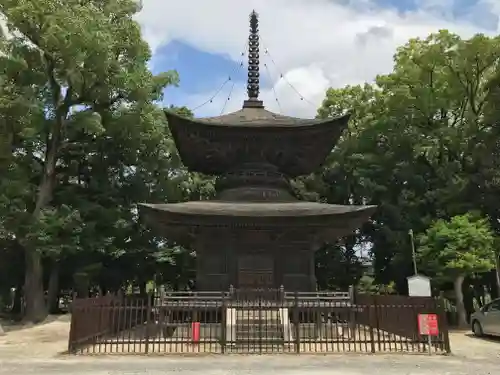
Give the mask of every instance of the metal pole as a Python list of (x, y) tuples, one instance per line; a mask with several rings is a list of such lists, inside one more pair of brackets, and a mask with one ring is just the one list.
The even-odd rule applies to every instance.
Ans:
[(416, 255), (414, 241), (413, 231), (411, 228), (408, 233), (409, 234), (412, 251), (412, 257), (414, 270), (414, 274), (417, 275), (418, 275), (416, 259)]

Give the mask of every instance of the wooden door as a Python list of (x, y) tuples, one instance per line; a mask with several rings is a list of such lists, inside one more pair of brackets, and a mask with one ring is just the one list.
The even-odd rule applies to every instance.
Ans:
[(270, 289), (275, 287), (274, 282), (274, 260), (272, 256), (261, 254), (247, 254), (238, 256), (238, 289)]

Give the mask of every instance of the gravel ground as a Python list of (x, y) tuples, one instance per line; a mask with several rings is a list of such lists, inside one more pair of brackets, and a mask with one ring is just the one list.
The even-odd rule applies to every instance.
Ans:
[(40, 375), (91, 375), (118, 374), (123, 375), (140, 374), (151, 375), (171, 373), (206, 375), (216, 374), (297, 375), (307, 373), (311, 375), (359, 375), (367, 373), (374, 375), (491, 375), (500, 373), (500, 340), (473, 338), (466, 332), (455, 332), (450, 334), (453, 356), (408, 355), (398, 354), (387, 355), (379, 354), (373, 355), (363, 354), (291, 355), (206, 355), (164, 356), (103, 356), (93, 357), (57, 355), (66, 348), (68, 323), (64, 321), (55, 321), (44, 325), (10, 332), (6, 336), (0, 337), (0, 375), (12, 374), (21, 375), (35, 374)]
[(91, 374), (95, 375), (114, 374), (120, 375), (143, 374), (152, 375), (170, 373), (206, 375), (237, 374), (273, 375), (277, 374), (298, 375), (360, 375), (368, 373), (375, 375), (452, 375), (488, 375), (498, 374), (499, 362), (467, 361), (454, 357), (431, 357), (412, 355), (373, 355), (359, 355), (299, 356), (278, 355), (276, 356), (232, 356), (176, 357), (165, 357), (143, 358), (138, 357), (66, 359), (39, 361), (12, 361), (0, 362), (0, 374), (5, 375), (14, 373), (18, 375), (36, 374), (41, 375), (84, 375)]

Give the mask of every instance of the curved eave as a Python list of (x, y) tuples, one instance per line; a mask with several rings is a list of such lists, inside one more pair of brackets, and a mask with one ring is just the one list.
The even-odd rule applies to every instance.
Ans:
[(195, 201), (179, 203), (163, 204), (153, 204), (141, 203), (140, 207), (149, 211), (153, 211), (170, 215), (178, 215), (194, 217), (224, 217), (251, 218), (255, 219), (266, 218), (287, 218), (314, 217), (356, 215), (357, 213), (370, 211), (371, 214), (378, 206), (344, 205), (325, 204), (321, 203), (301, 201), (293, 202), (245, 202), (223, 201), (212, 200), (210, 201)]
[(153, 226), (165, 237), (176, 241), (185, 243), (189, 241), (189, 236), (196, 236), (196, 231), (201, 228), (227, 226), (234, 228), (243, 228), (247, 227), (264, 228), (302, 228), (306, 227), (317, 233), (318, 241), (323, 242), (333, 241), (343, 236), (350, 234), (368, 220), (378, 206), (344, 206), (305, 202), (289, 203), (241, 203), (208, 201), (206, 202), (192, 202), (169, 204), (139, 204), (140, 211), (148, 223)]
[(316, 228), (323, 233), (327, 234), (328, 232), (345, 235), (344, 231), (353, 231), (367, 221), (376, 210), (377, 206), (342, 206), (307, 202), (287, 203), (241, 203), (208, 201), (165, 204), (140, 204), (139, 208), (141, 213), (150, 225), (154, 226), (165, 234), (176, 232), (182, 233), (196, 228), (220, 226), (239, 227), (306, 227)]
[[(347, 128), (350, 114), (334, 118), (322, 119), (300, 119), (291, 117), (276, 115), (262, 109), (267, 114), (260, 117), (256, 116), (253, 120), (248, 119), (244, 121), (237, 115), (240, 111), (227, 115), (213, 118), (197, 119), (186, 118), (170, 111), (165, 111), (169, 126), (181, 159), (185, 166), (193, 171), (215, 175), (225, 172), (232, 167), (231, 163), (239, 157), (238, 149), (245, 150), (249, 144), (267, 154), (269, 159), (284, 157), (282, 162), (276, 162), (276, 166), (280, 168), (282, 172), (292, 177), (308, 174), (321, 166), (344, 130)], [(289, 148), (284, 154), (274, 155), (279, 147)]]
[(279, 115), (260, 108), (245, 108), (238, 111), (224, 115), (215, 117), (197, 118), (190, 118), (182, 116), (173, 111), (167, 110), (164, 111), (170, 126), (184, 125), (189, 126), (213, 127), (248, 128), (264, 128), (281, 129), (298, 128), (324, 125), (329, 126), (347, 123), (351, 115), (350, 112), (344, 115), (325, 119), (304, 119), (295, 117)]

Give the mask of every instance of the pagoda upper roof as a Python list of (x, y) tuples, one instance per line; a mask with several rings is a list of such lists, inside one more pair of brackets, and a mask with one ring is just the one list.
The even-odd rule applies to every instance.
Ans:
[[(349, 115), (346, 115), (333, 118), (321, 119), (306, 119), (282, 115), (271, 112), (262, 107), (245, 107), (237, 111), (227, 114), (219, 116), (194, 119), (190, 119), (191, 122), (200, 124), (219, 126), (242, 127), (250, 127), (277, 128), (302, 127), (317, 126), (323, 124), (338, 124), (343, 119), (348, 120)], [(169, 119), (176, 116), (182, 118), (174, 113), (166, 112)]]
[(350, 115), (324, 119), (304, 119), (276, 114), (261, 107), (245, 107), (240, 110), (222, 116), (202, 118), (187, 118), (170, 111), (165, 111), (168, 123), (183, 163), (192, 171), (215, 175), (219, 175), (248, 162), (254, 163), (258, 162), (269, 163), (277, 167), (279, 171), (291, 177), (309, 174), (321, 166), (335, 145), (343, 131), (347, 126)]

